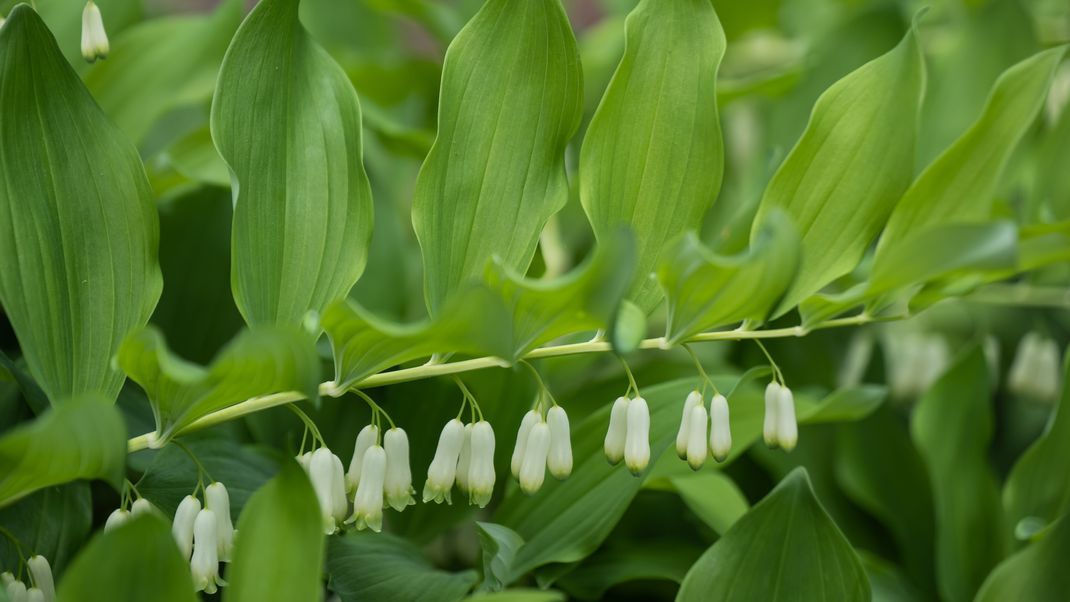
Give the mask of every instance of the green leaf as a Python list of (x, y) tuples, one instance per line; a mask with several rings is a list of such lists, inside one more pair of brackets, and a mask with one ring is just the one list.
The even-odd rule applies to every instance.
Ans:
[(226, 576), (230, 586), (223, 589), (223, 599), (228, 602), (248, 602), (268, 600), (317, 600), (322, 592), (321, 575), (324, 564), (323, 534), (319, 503), (304, 470), (295, 461), (287, 460), (277, 475), (252, 496), (239, 517), (233, 559)]
[(117, 488), (122, 480), (126, 454), (126, 435), (122, 417), (112, 403), (97, 396), (86, 396), (67, 400), (33, 420), (8, 431), (0, 439), (0, 508), (36, 490), (78, 479), (103, 478)]
[(97, 61), (85, 75), (85, 83), (102, 108), (127, 135), (133, 141), (140, 142), (152, 125), (171, 108), (209, 98), (214, 88), (217, 73), (227, 47), (242, 18), (242, 2), (238, 0), (224, 0), (212, 15), (196, 15), (167, 17), (144, 22), (115, 37), (106, 61)]
[(725, 50), (724, 32), (712, 6), (707, 0), (642, 0), (626, 20), (626, 50), (586, 133), (580, 156), (579, 192), (582, 203), (597, 237), (602, 240), (622, 224), (630, 225), (638, 237), (637, 273), (628, 296), (647, 314), (662, 298), (656, 282), (647, 276), (657, 268), (667, 243), (700, 224), (701, 218), (718, 194), (722, 178), (724, 153), (717, 106), (716, 84), (718, 67)]
[(352, 301), (340, 301), (327, 308), (321, 322), (331, 342), (335, 357), (336, 373), (334, 384), (338, 389), (345, 389), (376, 373), (394, 365), (435, 354), (464, 353), (508, 358), (512, 356), (511, 321), (505, 307), (497, 296), (485, 287), (476, 286), (460, 291), (436, 317), (418, 324), (398, 324), (377, 318)]
[(566, 599), (562, 593), (551, 590), (517, 589), (512, 589), (500, 592), (475, 594), (464, 599), (465, 601), (478, 602), (564, 602)]
[(707, 471), (670, 477), (668, 482), (690, 510), (716, 533), (723, 534), (741, 517), (750, 509), (749, 502), (731, 478), (718, 471)]
[[(89, 536), (92, 519), (92, 505), (89, 485), (81, 481), (60, 486), (45, 488), (0, 511), (0, 524), (6, 528), (19, 540), (24, 552), (43, 555), (47, 558), (55, 574), (62, 574), (68, 563)], [(0, 543), (0, 567), (17, 567), (20, 560), (15, 547), (4, 538)]]
[(511, 573), (511, 568), (518, 549), (524, 544), (523, 538), (513, 530), (498, 524), (483, 522), (476, 522), (482, 550), (482, 559), (483, 579), (480, 585), (480, 591), (500, 591), (508, 584)]
[(695, 234), (690, 233), (666, 251), (658, 271), (658, 277), (668, 301), (668, 316), (666, 322), (666, 339), (672, 345), (698, 333), (745, 320), (755, 325), (762, 323), (792, 282), (796, 272), (799, 249), (799, 238), (790, 220), (780, 211), (770, 213), (766, 226), (756, 238), (747, 252), (729, 257), (720, 256), (708, 251)]
[(445, 602), (462, 600), (478, 578), (473, 570), (452, 573), (436, 569), (423, 558), (418, 548), (405, 540), (390, 534), (374, 534), (357, 532), (344, 537), (333, 537), (329, 540), (327, 570), (331, 578), (331, 588), (346, 602), (365, 600), (426, 600), (430, 602)]
[(219, 155), (212, 141), (209, 127), (203, 127), (195, 130), (179, 139), (166, 150), (165, 156), (175, 170), (185, 177), (196, 182), (210, 184), (221, 187), (228, 187), (232, 184), (228, 167)]
[(609, 339), (615, 352), (622, 355), (630, 353), (638, 348), (646, 334), (647, 324), (647, 316), (645, 312), (633, 303), (624, 299), (619, 306), (609, 332)]
[(556, 582), (558, 585), (576, 599), (585, 600), (603, 600), (610, 588), (625, 583), (642, 580), (661, 580), (679, 583), (683, 581), (690, 567), (702, 553), (701, 547), (674, 542), (645, 542), (641, 545), (614, 548), (596, 553)]
[(756, 238), (767, 214), (778, 207), (786, 211), (798, 229), (802, 239), (801, 271), (775, 313), (784, 313), (832, 281), (855, 268), (912, 178), (918, 111), (925, 75), (914, 27), (895, 49), (855, 70), (826, 90), (816, 102), (808, 127), (767, 186), (755, 218), (752, 240)]
[(298, 20), (299, 0), (264, 0), (255, 7), (235, 34), (222, 65), (212, 106), (211, 129), (214, 142), (236, 179), (232, 255), (232, 289), (239, 309), (249, 324), (299, 324), (308, 310), (320, 312), (332, 301), (345, 297), (364, 269), (371, 236), (373, 206), (369, 184), (362, 162), (361, 115), (358, 97), (344, 72), (308, 35)]
[(148, 599), (157, 602), (194, 602), (198, 599), (191, 584), (189, 564), (183, 560), (171, 534), (170, 527), (164, 519), (150, 513), (138, 517), (110, 531), (102, 532), (94, 537), (74, 561), (59, 583), (57, 597), (64, 602), (93, 602), (105, 597), (112, 602), (141, 602)]
[(944, 599), (963, 600), (971, 598), (989, 571), (1003, 558), (1006, 548), (998, 485), (987, 458), (993, 423), (987, 366), (981, 348), (975, 345), (963, 353), (954, 364), (919, 401), (911, 421), (912, 437), (928, 468), (935, 501), (937, 581)]
[(605, 239), (584, 265), (561, 277), (548, 280), (527, 279), (507, 267), (498, 259), (487, 268), (486, 279), (488, 286), (502, 298), (512, 314), (512, 354), (508, 359), (515, 360), (534, 348), (564, 335), (583, 331), (608, 330), (631, 281), (634, 258), (634, 242), (627, 232), (620, 232), (618, 236)]
[(976, 598), (975, 602), (999, 602), (1009, 600), (1028, 600), (1032, 602), (1057, 602), (1065, 599), (1067, 591), (1070, 591), (1070, 573), (1066, 569), (1066, 560), (1070, 555), (1070, 520), (1065, 516), (1059, 520), (1036, 542), (1005, 560), (993, 570), (984, 582)]
[(156, 257), (159, 232), (158, 220), (149, 185), (136, 150), (106, 118), (63, 57), (51, 33), (30, 6), (20, 5), (11, 12), (0, 34), (0, 144), (0, 300), (18, 338), (30, 371), (52, 402), (91, 392), (114, 401), (124, 377), (108, 363), (126, 334), (146, 323), (163, 286)]
[(152, 405), (157, 427), (149, 447), (161, 447), (184, 428), (203, 416), (256, 396), (296, 390), (311, 399), (317, 398), (320, 379), (320, 362), (311, 338), (303, 332), (293, 329), (266, 326), (243, 331), (224, 348), (207, 368), (191, 363), (173, 355), (157, 328), (150, 326), (130, 336), (122, 345), (117, 360), (122, 369), (145, 390)]
[(740, 520), (691, 567), (676, 598), (678, 602), (728, 600), (847, 600), (869, 601), (870, 597), (869, 583), (859, 559), (847, 540), (817, 499), (805, 469), (796, 469)]
[(574, 34), (559, 0), (489, 0), (449, 45), (444, 65), (439, 105), (438, 134), (417, 180), (412, 209), (412, 221), (423, 252), (426, 300), (433, 316), (439, 314), (449, 296), (469, 280), (481, 276), (489, 259), (496, 254), (504, 266), (522, 274), (527, 270), (544, 224), (569, 199), (563, 151), (579, 124), (582, 112), (582, 78)]
[[(981, 116), (961, 137), (928, 166), (906, 192), (889, 219), (878, 250), (878, 263), (891, 244), (907, 241), (932, 226), (947, 222), (974, 222), (987, 219), (1005, 166), (1018, 143), (1031, 126), (1042, 105), (1055, 70), (1063, 55), (1065, 46), (1039, 53), (1013, 66), (1003, 73), (994, 85)], [(925, 244), (921, 241), (910, 243), (919, 248)]]
[(1070, 353), (1064, 353), (1063, 390), (1058, 404), (1053, 410), (1044, 433), (1025, 451), (1012, 468), (1003, 491), (1003, 501), (1009, 524), (1014, 529), (1024, 519), (1039, 519), (1046, 523), (1051, 523), (1070, 509)]

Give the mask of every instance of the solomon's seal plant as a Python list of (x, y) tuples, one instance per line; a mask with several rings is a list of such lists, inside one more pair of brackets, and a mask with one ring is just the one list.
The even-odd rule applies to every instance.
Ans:
[(523, 600), (1066, 601), (1070, 550), (1070, 178), (1070, 4), (1040, 0), (752, 0), (0, 0), (0, 602)]

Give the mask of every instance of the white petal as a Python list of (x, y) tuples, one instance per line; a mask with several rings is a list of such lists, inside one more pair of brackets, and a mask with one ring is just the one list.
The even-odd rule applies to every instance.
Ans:
[(568, 418), (564, 409), (559, 406), (555, 406), (548, 410), (546, 421), (550, 431), (550, 446), (547, 461), (547, 466), (551, 474), (558, 479), (565, 479), (570, 475), (573, 465), (573, 458), (570, 437), (570, 427)]
[(384, 448), (374, 445), (366, 450), (361, 471), (361, 477), (354, 501), (354, 509), (353, 516), (346, 522), (355, 522), (358, 529), (370, 528), (377, 532), (381, 531), (382, 525), (383, 495), (387, 458)]
[(520, 473), (520, 487), (525, 493), (532, 494), (538, 491), (544, 480), (547, 459), (550, 443), (550, 430), (546, 423), (541, 421), (533, 426), (529, 434)]
[(491, 425), (485, 421), (481, 421), (474, 424), (471, 433), (471, 441), (469, 475), (469, 502), (484, 508), (492, 497), (496, 476), (494, 465), (495, 436)]
[(25, 602), (51, 602), (51, 600), (47, 598), (45, 594), (41, 589), (35, 587), (27, 590), (25, 598)]
[(765, 393), (765, 410), (763, 426), (763, 438), (767, 446), (775, 448), (778, 444), (777, 434), (778, 422), (777, 411), (781, 385), (775, 381), (769, 383), (766, 388)]
[(107, 519), (104, 528), (105, 532), (110, 531), (120, 526), (128, 521), (131, 517), (131, 513), (125, 509), (119, 508), (112, 512)]
[(519, 475), (523, 457), (523, 452), (525, 448), (528, 436), (532, 427), (541, 420), (541, 416), (539, 412), (533, 409), (528, 411), (524, 416), (519, 428), (511, 460), (511, 472), (514, 478), (519, 478)]
[(720, 462), (725, 460), (731, 452), (731, 436), (729, 407), (726, 398), (718, 393), (711, 402), (710, 417), (711, 421), (710, 438), (710, 449), (715, 459)]
[(214, 513), (217, 519), (218, 529), (218, 552), (221, 562), (230, 562), (233, 548), (234, 534), (228, 491), (223, 483), (215, 482), (205, 488), (206, 507)]
[(155, 506), (145, 498), (140, 498), (131, 504), (131, 510), (130, 512), (132, 517), (147, 514), (158, 512)]
[(172, 534), (184, 559), (189, 560), (193, 545), (195, 519), (201, 509), (201, 503), (195, 496), (187, 495), (180, 503), (175, 513), (172, 528)]
[(708, 415), (705, 406), (701, 403), (693, 408), (689, 420), (689, 431), (686, 458), (689, 465), (694, 471), (700, 469), (708, 456), (707, 430)]
[(435, 455), (428, 469), (428, 474), (423, 493), (423, 501), (427, 502), (433, 500), (437, 503), (446, 502), (451, 503), (450, 491), (455, 481), (457, 464), (464, 438), (464, 426), (459, 419), (452, 419), (444, 427), (440, 435)]
[(311, 483), (319, 501), (325, 534), (333, 534), (337, 529), (337, 520), (334, 513), (335, 509), (334, 495), (336, 490), (335, 479), (335, 472), (334, 455), (327, 447), (321, 447), (314, 451), (311, 458), (309, 474)]
[(25, 602), (27, 594), (27, 589), (25, 584), (20, 581), (13, 581), (6, 586), (7, 595), (11, 602)]
[(650, 417), (647, 403), (643, 397), (636, 397), (629, 402), (627, 410), (627, 429), (624, 456), (626, 465), (633, 474), (638, 475), (648, 466), (650, 456), (649, 433)]
[(89, 0), (83, 9), (82, 22), (81, 50), (84, 59), (90, 62), (106, 57), (109, 51), (109, 43), (104, 26), (100, 10), (93, 1)]
[(681, 421), (676, 440), (676, 450), (678, 457), (686, 460), (688, 447), (688, 439), (690, 431), (690, 424), (691, 410), (702, 403), (702, 396), (700, 392), (696, 390), (688, 394), (683, 405), (681, 417)]
[(34, 586), (43, 592), (45, 602), (53, 602), (55, 599), (55, 588), (53, 574), (51, 568), (47, 559), (40, 555), (34, 555), (27, 562), (28, 567), (33, 577)]
[(793, 394), (790, 389), (786, 387), (782, 387), (778, 397), (777, 410), (777, 439), (780, 446), (787, 451), (791, 451), (796, 445), (798, 436)]
[(379, 428), (375, 425), (367, 425), (359, 432), (355, 442), (353, 455), (346, 476), (345, 482), (347, 491), (355, 491), (359, 483), (363, 456), (367, 449), (378, 443), (379, 437)]
[(611, 410), (609, 424), (604, 443), (604, 452), (609, 462), (614, 465), (620, 462), (624, 457), (627, 429), (627, 419), (629, 400), (624, 397), (619, 397), (614, 402)]
[(471, 436), (473, 425), (474, 424), (470, 423), (465, 425), (462, 444), (458, 459), (455, 482), (460, 491), (467, 493), (469, 489), (469, 472), (471, 464)]
[(331, 456), (333, 469), (332, 474), (331, 488), (332, 515), (336, 522), (343, 522), (347, 515), (349, 507), (349, 503), (345, 487), (345, 476), (343, 466), (338, 456), (332, 453)]
[(386, 473), (384, 483), (384, 491), (387, 501), (393, 509), (401, 512), (406, 506), (414, 504), (412, 481), (409, 453), (409, 442), (405, 430), (398, 428), (393, 428), (388, 430), (384, 436), (384, 448), (386, 455)]
[(197, 515), (194, 526), (194, 547), (191, 562), (191, 570), (194, 583), (195, 591), (204, 591), (210, 594), (216, 591), (218, 572), (218, 522), (216, 516), (211, 510), (203, 509)]

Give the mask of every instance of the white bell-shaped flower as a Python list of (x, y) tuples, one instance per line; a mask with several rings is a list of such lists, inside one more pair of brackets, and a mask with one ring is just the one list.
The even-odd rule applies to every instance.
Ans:
[(650, 448), (649, 437), (650, 417), (647, 403), (643, 397), (635, 397), (628, 403), (627, 414), (627, 428), (624, 454), (625, 464), (634, 475), (638, 475), (647, 467), (650, 457)]
[(172, 534), (184, 560), (189, 561), (193, 546), (195, 520), (202, 507), (200, 501), (192, 495), (187, 495), (179, 504), (175, 513), (172, 528)]
[(1008, 388), (1011, 392), (1019, 395), (1024, 394), (1029, 390), (1033, 367), (1036, 362), (1036, 353), (1039, 336), (1034, 331), (1025, 334), (1019, 343), (1015, 356), (1008, 373), (1007, 384)]
[(345, 495), (344, 478), (340, 461), (327, 447), (321, 447), (313, 452), (310, 463), (310, 479), (320, 504), (325, 534), (333, 534), (337, 529), (338, 523), (345, 519), (348, 502)]
[(131, 517), (131, 513), (123, 508), (120, 508), (113, 511), (108, 517), (105, 524), (104, 529), (105, 532), (110, 531), (126, 523)]
[(346, 492), (345, 483), (345, 474), (342, 462), (338, 456), (332, 453), (331, 457), (334, 470), (334, 478), (332, 481), (332, 515), (337, 524), (341, 524), (347, 517), (349, 510), (349, 500)]
[(310, 471), (312, 452), (310, 451), (299, 455), (294, 457), (295, 459), (305, 471), (307, 473)]
[(89, 0), (84, 7), (82, 19), (81, 52), (85, 60), (91, 63), (99, 59), (106, 58), (109, 52), (109, 43), (103, 22), (100, 10), (93, 0)]
[(550, 433), (550, 446), (547, 459), (547, 466), (550, 472), (555, 478), (562, 480), (570, 476), (573, 466), (573, 459), (570, 436), (570, 427), (568, 418), (564, 409), (555, 405), (548, 410), (546, 420)]
[(708, 415), (704, 404), (700, 403), (692, 408), (691, 415), (688, 422), (689, 432), (687, 439), (686, 459), (690, 467), (694, 470), (699, 470), (703, 465), (708, 455), (707, 430)]
[(191, 563), (191, 571), (196, 592), (204, 591), (209, 594), (215, 593), (218, 586), (227, 585), (219, 576), (218, 541), (218, 521), (214, 512), (208, 509), (203, 509), (197, 514), (194, 526), (194, 545)]
[(219, 530), (218, 541), (218, 554), (221, 562), (231, 562), (235, 533), (231, 517), (231, 510), (228, 491), (222, 483), (216, 481), (205, 488), (205, 496), (206, 508), (210, 510), (215, 514)]
[(1041, 400), (1052, 401), (1058, 398), (1061, 388), (1061, 378), (1062, 368), (1059, 348), (1055, 341), (1049, 338), (1043, 338), (1037, 344), (1035, 354), (1035, 373), (1032, 384), (1033, 395)]
[(131, 517), (140, 516), (146, 514), (154, 514), (158, 513), (158, 509), (150, 502), (144, 498), (140, 498), (132, 503), (130, 511)]
[(526, 447), (528, 437), (532, 427), (541, 420), (541, 414), (536, 410), (532, 409), (525, 414), (520, 425), (511, 459), (511, 472), (514, 478), (519, 478), (520, 471), (522, 464), (524, 451)]
[(11, 582), (7, 583), (5, 587), (8, 599), (12, 602), (25, 602), (27, 597), (27, 589), (25, 584), (21, 581), (17, 581), (12, 578)]
[(356, 490), (359, 483), (361, 473), (364, 454), (371, 446), (378, 444), (379, 438), (379, 429), (375, 424), (371, 424), (364, 427), (359, 433), (355, 441), (354, 452), (346, 476), (345, 483), (347, 492), (352, 492)]
[(781, 385), (775, 381), (768, 384), (765, 390), (765, 410), (763, 426), (763, 438), (767, 446), (773, 448), (778, 445), (777, 435), (779, 422), (778, 418), (779, 400)]
[(550, 430), (546, 422), (540, 421), (533, 426), (529, 434), (520, 473), (520, 487), (526, 494), (533, 494), (541, 488), (544, 480), (551, 436)]
[(10, 585), (16, 581), (14, 574), (9, 571), (5, 571), (0, 574), (0, 586), (6, 588)]
[(415, 504), (413, 497), (415, 491), (412, 485), (412, 480), (409, 456), (409, 442), (405, 430), (398, 428), (391, 428), (384, 434), (384, 448), (386, 456), (386, 472), (384, 482), (384, 493), (388, 504), (395, 510), (401, 512), (406, 506)]
[(470, 460), (468, 474), (469, 502), (483, 508), (488, 504), (492, 496), (496, 478), (494, 463), (495, 437), (493, 430), (489, 422), (482, 420), (472, 425), (470, 440)]
[(435, 455), (428, 469), (428, 475), (423, 492), (423, 502), (434, 500), (437, 504), (445, 501), (452, 504), (450, 494), (456, 475), (457, 464), (464, 438), (465, 428), (459, 419), (452, 419), (444, 427), (440, 435)]
[(681, 421), (676, 440), (676, 450), (677, 454), (680, 459), (687, 459), (688, 451), (688, 443), (691, 430), (690, 425), (690, 421), (693, 409), (702, 404), (703, 400), (700, 391), (694, 390), (688, 394), (683, 405)]
[(361, 477), (355, 494), (353, 515), (346, 522), (355, 522), (358, 529), (369, 528), (376, 532), (381, 531), (383, 514), (384, 487), (387, 459), (387, 455), (384, 449), (378, 445), (374, 445), (365, 451), (361, 471)]
[(469, 472), (471, 464), (471, 436), (473, 428), (473, 423), (465, 424), (463, 439), (461, 449), (458, 458), (456, 474), (456, 485), (460, 491), (467, 493), (469, 490)]
[(27, 590), (25, 598), (26, 602), (52, 602), (52, 600), (46, 597), (45, 593), (39, 588), (34, 587)]
[(797, 445), (798, 434), (793, 394), (789, 388), (782, 386), (778, 394), (777, 407), (777, 429), (776, 436), (778, 444), (786, 451), (791, 451)]
[(626, 397), (620, 397), (615, 400), (611, 409), (609, 424), (604, 442), (604, 452), (609, 462), (614, 465), (618, 463), (624, 458), (627, 429), (627, 420), (629, 401)]
[(47, 559), (40, 555), (35, 555), (28, 559), (27, 565), (32, 576), (34, 587), (42, 592), (46, 602), (54, 602), (56, 595), (53, 574), (49, 563)]
[(709, 444), (713, 457), (719, 462), (724, 461), (730, 453), (732, 445), (729, 408), (727, 400), (724, 395), (718, 394), (712, 398), (710, 410), (710, 433)]

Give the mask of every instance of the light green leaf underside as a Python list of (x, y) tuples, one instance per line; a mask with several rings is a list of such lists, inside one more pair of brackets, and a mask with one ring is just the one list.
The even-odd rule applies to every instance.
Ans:
[(356, 602), (366, 600), (425, 600), (429, 602), (449, 602), (461, 600), (477, 580), (477, 574), (471, 570), (453, 573), (435, 569), (414, 545), (394, 535), (357, 532), (344, 537), (332, 537), (328, 544), (327, 570), (331, 578), (331, 588), (346, 602)]
[(924, 75), (916, 32), (913, 28), (895, 49), (855, 70), (826, 90), (817, 101), (805, 132), (771, 180), (762, 197), (751, 238), (755, 238), (767, 214), (778, 206), (787, 212), (803, 238), (800, 273), (775, 313), (782, 314), (832, 281), (854, 269), (868, 246), (879, 232), (912, 178), (918, 114)]
[(213, 139), (236, 180), (232, 252), (232, 288), (239, 309), (249, 324), (299, 324), (308, 310), (320, 312), (331, 302), (345, 296), (363, 271), (370, 242), (373, 208), (369, 183), (362, 163), (361, 116), (358, 98), (344, 71), (309, 36), (298, 20), (299, 0), (264, 0), (255, 7), (235, 34), (222, 65), (212, 107), (211, 128)]
[(624, 55), (589, 126), (580, 153), (579, 196), (597, 237), (603, 238), (625, 223), (638, 235), (637, 272), (629, 296), (645, 313), (653, 309), (663, 295), (650, 275), (656, 269), (666, 244), (691, 229), (697, 228), (706, 209), (714, 202), (721, 186), (724, 152), (717, 108), (716, 82), (718, 68), (725, 49), (725, 38), (716, 13), (708, 0), (642, 0), (626, 21), (626, 43)]
[(582, 112), (582, 75), (573, 32), (559, 0), (489, 0), (451, 43), (445, 58), (440, 95), (437, 138), (421, 169), (413, 199), (412, 221), (423, 252), (426, 299), (433, 316), (442, 309), (448, 297), (468, 280), (481, 276), (488, 260), (496, 254), (508, 268), (524, 274), (532, 258), (541, 231), (548, 218), (566, 204), (568, 194), (563, 150), (577, 128)]
[(122, 370), (146, 392), (153, 409), (157, 427), (153, 446), (159, 447), (198, 418), (256, 396), (296, 390), (311, 399), (317, 398), (320, 379), (320, 362), (311, 338), (303, 332), (283, 327), (261, 327), (243, 331), (222, 350), (207, 368), (188, 362), (172, 354), (158, 329), (150, 326), (130, 336), (123, 344), (117, 360)]
[(0, 506), (4, 506), (38, 489), (78, 479), (104, 478), (117, 487), (121, 483), (126, 453), (125, 428), (122, 418), (111, 402), (97, 395), (70, 399), (46, 412), (33, 421), (19, 426), (5, 433), (0, 439)]
[(789, 219), (781, 212), (769, 213), (768, 222), (747, 252), (734, 256), (719, 256), (708, 250), (694, 234), (690, 233), (666, 251), (658, 271), (658, 277), (668, 302), (666, 338), (670, 343), (676, 343), (700, 332), (746, 320), (758, 326), (763, 321), (789, 286), (795, 275), (799, 250), (799, 237)]
[(146, 175), (136, 150), (104, 116), (60, 52), (52, 35), (35, 12), (24, 4), (14, 9), (0, 32), (0, 186), (0, 299), (16, 334), (30, 371), (52, 401), (93, 392), (114, 401), (124, 378), (109, 363), (126, 333), (145, 324), (159, 297), (162, 284), (157, 258), (159, 224)]
[(1018, 143), (1031, 126), (1041, 108), (1056, 67), (1064, 54), (1065, 46), (1039, 53), (1013, 66), (1002, 74), (994, 85), (982, 114), (972, 126), (922, 172), (898, 203), (881, 238), (878, 259), (896, 243), (907, 241), (932, 226), (947, 222), (976, 222), (988, 219), (1003, 169)]
[(677, 602), (731, 600), (813, 600), (868, 601), (871, 597), (869, 583), (859, 559), (847, 540), (816, 498), (805, 469), (799, 468), (785, 477), (777, 487), (745, 515), (692, 566), (677, 595)]
[(67, 602), (95, 602), (103, 598), (115, 602), (141, 602), (147, 600), (162, 602), (195, 602), (198, 598), (192, 588), (189, 564), (182, 559), (166, 520), (153, 514), (145, 514), (113, 530), (101, 533), (93, 538), (62, 577), (57, 592), (58, 599)]
[(1065, 599), (1070, 587), (1070, 573), (1066, 569), (1066, 561), (1070, 554), (1070, 518), (1064, 515), (1050, 530), (1043, 534), (1043, 538), (1000, 563), (986, 579), (976, 597), (974, 602), (1001, 602), (1009, 600), (1028, 600), (1032, 602), (1058, 602)]
[(988, 373), (984, 356), (977, 345), (962, 354), (955, 363), (919, 401), (911, 421), (912, 437), (928, 468), (935, 502), (936, 535), (936, 569), (939, 589), (944, 599), (961, 600), (970, 599), (988, 573), (1003, 557), (1007, 546), (998, 484), (987, 459), (993, 426)]
[(193, 131), (179, 139), (166, 150), (165, 156), (177, 172), (191, 180), (221, 187), (229, 187), (231, 183), (230, 173), (226, 163), (222, 160), (213, 144), (209, 128), (205, 127)]
[(482, 581), (479, 587), (480, 591), (500, 591), (510, 582), (511, 570), (517, 551), (524, 543), (523, 538), (514, 531), (504, 526), (493, 523), (481, 522), (476, 522), (482, 553)]
[(667, 481), (668, 487), (676, 492), (688, 508), (704, 523), (719, 534), (723, 534), (741, 517), (749, 510), (750, 505), (743, 493), (729, 477), (718, 471), (705, 470), (689, 474), (683, 474), (671, 477)]
[(464, 599), (467, 602), (563, 602), (567, 598), (560, 592), (549, 590), (523, 589), (512, 589), (500, 592), (475, 594)]
[(209, 98), (213, 91), (218, 70), (231, 37), (241, 21), (243, 3), (239, 0), (224, 0), (212, 15), (166, 17), (144, 22), (115, 37), (107, 60), (97, 61), (85, 75), (86, 85), (104, 110), (133, 142), (140, 142), (156, 120), (173, 107)]
[(306, 474), (296, 462), (287, 460), (277, 475), (254, 494), (243, 509), (238, 521), (233, 560), (225, 576), (229, 583), (223, 590), (223, 600), (227, 602), (257, 602), (267, 600), (317, 600), (322, 592), (321, 576), (324, 564), (323, 534), (318, 500)]

